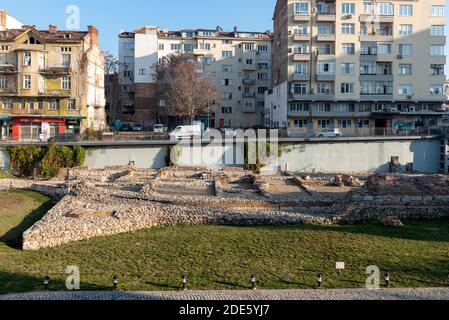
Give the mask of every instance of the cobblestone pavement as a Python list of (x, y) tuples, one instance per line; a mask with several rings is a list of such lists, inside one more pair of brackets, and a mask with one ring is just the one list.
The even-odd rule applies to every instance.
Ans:
[(206, 300), (314, 300), (449, 300), (449, 288), (436, 288), (432, 289), (386, 289), (376, 290), (354, 289), (332, 290), (258, 290), (236, 291), (201, 291), (167, 292), (124, 292), (120, 291), (78, 292), (37, 292), (22, 294), (15, 294), (0, 296), (0, 300), (145, 300), (149, 301), (154, 300), (195, 300), (199, 301)]

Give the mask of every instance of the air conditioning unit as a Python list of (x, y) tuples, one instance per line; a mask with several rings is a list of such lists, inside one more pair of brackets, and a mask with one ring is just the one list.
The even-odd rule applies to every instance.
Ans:
[(352, 19), (353, 15), (352, 14), (348, 14), (342, 17), (344, 20)]
[(409, 108), (409, 112), (416, 112), (416, 107), (414, 106), (410, 106)]

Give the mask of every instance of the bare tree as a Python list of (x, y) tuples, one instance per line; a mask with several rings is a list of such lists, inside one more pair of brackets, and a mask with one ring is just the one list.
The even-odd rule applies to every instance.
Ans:
[(198, 70), (198, 66), (194, 59), (189, 54), (181, 53), (183, 54), (171, 55), (162, 59), (159, 63), (155, 65), (156, 74), (159, 84), (159, 94), (164, 98), (166, 105), (165, 107), (167, 115), (180, 117), (189, 120), (191, 124), (196, 116), (207, 111), (211, 107), (215, 105), (219, 98), (219, 92), (213, 79)]
[(104, 52), (103, 54), (105, 58), (105, 75), (110, 75), (119, 73), (123, 66), (123, 64), (116, 58), (115, 58), (113, 54), (109, 52)]

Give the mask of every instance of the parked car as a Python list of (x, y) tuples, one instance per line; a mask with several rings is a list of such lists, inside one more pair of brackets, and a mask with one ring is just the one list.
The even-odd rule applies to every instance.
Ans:
[(67, 134), (61, 135), (57, 135), (49, 139), (48, 142), (76, 142), (80, 141), (80, 139), (79, 135), (71, 134), (73, 133), (69, 133)]
[(132, 131), (137, 132), (142, 132), (143, 130), (143, 126), (141, 125), (132, 125), (131, 128), (132, 126)]
[(156, 133), (163, 133), (167, 132), (167, 126), (160, 124), (155, 124), (153, 127), (153, 132)]
[(184, 138), (200, 138), (202, 134), (201, 126), (197, 125), (193, 125), (189, 126), (178, 126), (175, 130), (170, 133), (170, 139), (173, 140), (178, 140)]
[(122, 125), (120, 129), (120, 131), (124, 132), (128, 132), (133, 131), (133, 129), (131, 125), (130, 124), (126, 124), (126, 123)]
[(343, 135), (340, 129), (326, 129), (318, 134), (318, 137), (321, 138), (338, 138), (343, 136)]

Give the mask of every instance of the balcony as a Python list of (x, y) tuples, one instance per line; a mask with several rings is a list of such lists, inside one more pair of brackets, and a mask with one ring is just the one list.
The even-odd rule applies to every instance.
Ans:
[(3, 64), (1, 65), (0, 66), (0, 74), (14, 74), (18, 72), (17, 67), (11, 64)]
[(335, 74), (327, 74), (323, 73), (325, 74), (318, 74), (316, 75), (317, 81), (335, 81)]
[(330, 53), (318, 53), (317, 56), (317, 60), (320, 61), (326, 61), (335, 60), (335, 53), (328, 52)]
[(313, 102), (320, 101), (335, 101), (335, 95), (333, 94), (326, 95), (322, 94), (316, 94), (312, 92), (310, 92), (306, 94), (298, 94), (292, 93), (289, 98), (290, 100), (301, 101), (309, 101)]
[(360, 81), (369, 81), (388, 82), (392, 82), (394, 77), (392, 74), (360, 74)]
[(248, 64), (244, 63), (243, 66), (242, 70), (243, 69), (245, 71), (255, 71), (256, 69), (257, 68), (255, 64)]
[(391, 34), (384, 35), (377, 32), (372, 32), (374, 33), (365, 34), (361, 34), (360, 37), (360, 41), (363, 42), (390, 42), (394, 41), (394, 36)]
[(317, 41), (324, 42), (335, 42), (336, 40), (336, 35), (334, 34), (319, 34), (317, 37)]
[(361, 93), (360, 95), (360, 99), (364, 101), (374, 101), (372, 102), (385, 101), (389, 102), (393, 101), (393, 94), (367, 94)]
[(336, 16), (335, 12), (324, 12), (322, 13), (318, 12), (317, 15), (317, 21), (320, 22), (335, 22), (336, 20)]
[(49, 75), (70, 75), (71, 73), (71, 68), (67, 66), (49, 66), (45, 68), (38, 71), (42, 74)]
[(370, 14), (363, 14), (361, 15), (360, 16), (360, 22), (363, 23), (369, 23), (373, 22), (384, 23), (394, 23), (394, 17), (393, 15), (389, 16), (385, 15), (377, 15), (377, 16)]
[(254, 85), (256, 84), (256, 80), (254, 79), (243, 79), (242, 82), (243, 85)]
[(295, 81), (309, 81), (310, 79), (310, 75), (308, 74), (304, 74), (294, 73), (292, 77), (292, 80)]
[(193, 55), (196, 56), (202, 56), (209, 55), (210, 53), (210, 51), (203, 49), (194, 49), (193, 51)]
[(303, 54), (301, 53), (295, 53), (293, 56), (293, 61), (309, 61), (311, 60), (310, 53)]
[(307, 22), (311, 20), (311, 15), (309, 14), (294, 14), (294, 19), (293, 17), (294, 22)]
[(294, 34), (293, 39), (295, 41), (310, 41), (310, 35), (308, 34)]
[(71, 97), (71, 93), (70, 90), (66, 91), (60, 90), (62, 91), (48, 90), (44, 90), (46, 91), (39, 90), (38, 95), (40, 97), (44, 97), (65, 98), (69, 98)]
[(256, 97), (256, 93), (254, 92), (246, 92), (242, 93), (242, 98), (245, 99), (255, 98)]

